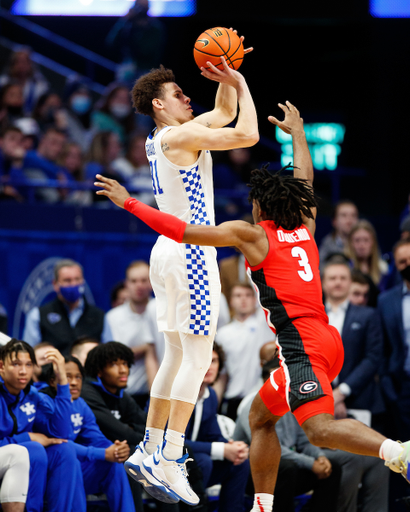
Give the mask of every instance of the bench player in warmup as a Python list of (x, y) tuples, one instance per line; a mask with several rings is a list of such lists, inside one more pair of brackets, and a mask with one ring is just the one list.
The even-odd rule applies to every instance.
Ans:
[(264, 168), (252, 172), (249, 198), (253, 205), (254, 226), (241, 221), (226, 222), (218, 226), (194, 226), (138, 203), (116, 182), (100, 177), (100, 183), (95, 184), (105, 189), (96, 193), (107, 195), (115, 204), (127, 209), (159, 232), (179, 242), (215, 246), (235, 246), (246, 256), (248, 273), (258, 291), (261, 305), (265, 311), (268, 323), (276, 334), (281, 367), (274, 371), (255, 398), (250, 413), (252, 444), (250, 454), (251, 470), (255, 488), (255, 497), (252, 512), (272, 512), (273, 496), (280, 456), (280, 447), (274, 427), (279, 418), (291, 409), (312, 444), (385, 459), (389, 468), (409, 479), (410, 441), (403, 444), (388, 439), (358, 421), (351, 419), (334, 420), (334, 405), (331, 384), (343, 365), (343, 345), (337, 330), (329, 325), (322, 301), (318, 251), (314, 239), (316, 210), (317, 206), (312, 187), (313, 167), (299, 111), (289, 102), (284, 105), (279, 104), (285, 114), (284, 122), (269, 116), (270, 121), (292, 136), (294, 155), (294, 176), (272, 175)]
[[(127, 472), (144, 486), (151, 495), (165, 502), (183, 501), (191, 505), (197, 504), (200, 500), (190, 487), (186, 475), (186, 458), (183, 454), (184, 434), (197, 399), (200, 386), (211, 362), (213, 344), (219, 311), (220, 285), (215, 248), (188, 244), (182, 245), (160, 236), (151, 253), (150, 278), (156, 296), (158, 329), (165, 334), (165, 356), (152, 386), (145, 438), (125, 464)], [(157, 126), (146, 141), (146, 150), (151, 170), (154, 192), (159, 209), (192, 224), (214, 225), (213, 187), (211, 150), (224, 150), (255, 145), (259, 139), (256, 111), (247, 85), (242, 75), (228, 66), (222, 57), (223, 70), (211, 66), (212, 71), (202, 70), (202, 75), (219, 83), (214, 109), (195, 118), (189, 99), (176, 83), (172, 71), (161, 67), (141, 77), (135, 84), (132, 91), (133, 104), (138, 112), (152, 117)], [(226, 127), (236, 116), (239, 103), (239, 114), (235, 127)]]

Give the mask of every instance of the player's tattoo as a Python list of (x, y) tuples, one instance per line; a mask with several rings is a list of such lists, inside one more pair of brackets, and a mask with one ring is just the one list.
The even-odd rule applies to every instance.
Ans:
[(209, 129), (212, 125), (211, 123), (207, 122), (206, 125)]
[(170, 149), (167, 143), (163, 143), (161, 146), (162, 151), (164, 152)]

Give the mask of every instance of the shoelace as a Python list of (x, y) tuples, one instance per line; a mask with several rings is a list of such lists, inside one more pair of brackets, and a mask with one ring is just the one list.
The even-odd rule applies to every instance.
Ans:
[(184, 460), (184, 462), (179, 463), (178, 466), (185, 480), (188, 481), (188, 472), (186, 466), (186, 462), (193, 461), (193, 459), (192, 458), (188, 458)]

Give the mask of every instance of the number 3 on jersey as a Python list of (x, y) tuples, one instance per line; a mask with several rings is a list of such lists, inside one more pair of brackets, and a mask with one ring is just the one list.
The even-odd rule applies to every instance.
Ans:
[(159, 194), (163, 194), (163, 189), (160, 187), (158, 178), (157, 167), (157, 160), (152, 161), (150, 160), (149, 162), (152, 179), (154, 194), (155, 195)]
[(306, 251), (300, 247), (296, 246), (292, 248), (291, 253), (292, 257), (299, 258), (298, 260), (299, 266), (303, 267), (303, 270), (298, 270), (298, 274), (303, 281), (308, 282), (313, 279), (313, 274), (308, 258)]

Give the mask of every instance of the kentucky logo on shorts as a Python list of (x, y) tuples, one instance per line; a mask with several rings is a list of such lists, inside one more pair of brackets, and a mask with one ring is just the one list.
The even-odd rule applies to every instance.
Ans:
[(316, 390), (318, 388), (318, 384), (316, 382), (312, 381), (307, 381), (300, 386), (299, 391), (299, 392), (303, 394), (307, 394), (312, 392)]

